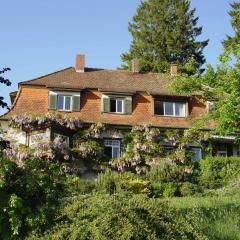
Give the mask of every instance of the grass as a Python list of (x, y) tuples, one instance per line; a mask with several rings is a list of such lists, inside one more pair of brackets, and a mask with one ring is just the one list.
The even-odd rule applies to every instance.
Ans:
[(201, 230), (206, 234), (209, 239), (220, 240), (240, 240), (240, 190), (239, 186), (236, 182), (229, 185), (229, 186), (214, 192), (211, 192), (209, 196), (190, 197), (174, 198), (170, 198), (166, 200), (160, 200), (163, 201), (167, 201), (170, 206), (174, 207), (180, 211), (187, 217), (194, 221), (198, 223)]

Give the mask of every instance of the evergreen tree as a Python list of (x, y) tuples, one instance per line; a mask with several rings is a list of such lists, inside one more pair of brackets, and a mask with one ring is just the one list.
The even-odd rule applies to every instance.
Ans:
[(196, 39), (202, 32), (202, 27), (197, 27), (198, 18), (194, 16), (196, 9), (190, 10), (190, 0), (145, 0), (142, 1), (129, 25), (129, 30), (133, 38), (129, 52), (122, 54), (121, 59), (127, 64), (123, 67), (130, 67), (132, 59), (136, 58), (140, 59), (141, 71), (146, 72), (150, 71), (159, 72), (168, 72), (170, 62), (177, 63), (180, 67), (194, 60), (196, 68), (199, 69), (205, 61), (203, 54), (204, 47), (208, 44), (208, 40), (204, 41), (196, 41)]
[(231, 18), (231, 23), (234, 31), (234, 35), (232, 36), (227, 36), (227, 38), (223, 43), (225, 50), (232, 50), (236, 56), (237, 49), (240, 43), (240, 2), (232, 2), (234, 3), (230, 4), (232, 8), (229, 14)]

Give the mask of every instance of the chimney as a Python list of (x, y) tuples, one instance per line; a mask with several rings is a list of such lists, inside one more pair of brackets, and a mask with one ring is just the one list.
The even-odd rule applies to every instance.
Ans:
[(133, 59), (132, 62), (132, 72), (137, 73), (141, 72), (140, 71), (140, 64), (138, 59)]
[(176, 76), (178, 73), (178, 68), (177, 64), (172, 64), (174, 63), (170, 64), (170, 75), (172, 76)]
[(80, 73), (85, 71), (85, 55), (81, 54), (78, 54), (76, 57), (75, 68), (76, 72), (79, 72)]

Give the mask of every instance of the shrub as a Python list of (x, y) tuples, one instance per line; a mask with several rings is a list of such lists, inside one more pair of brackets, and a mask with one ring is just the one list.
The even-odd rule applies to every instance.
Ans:
[(151, 185), (151, 196), (156, 198), (163, 197), (173, 197), (177, 195), (177, 188), (178, 188), (176, 184), (174, 183), (154, 183), (152, 184)]
[(132, 195), (119, 194), (117, 195), (101, 195), (101, 199), (98, 195), (88, 196), (80, 196), (76, 198), (65, 207), (62, 213), (61, 220), (57, 225), (42, 236), (32, 235), (28, 240), (45, 239), (77, 239), (81, 240), (94, 239), (104, 239), (120, 240), (143, 239), (153, 240), (162, 239), (206, 239), (204, 235), (200, 233), (197, 225), (193, 225), (192, 222), (188, 222), (182, 215), (167, 205), (159, 202), (154, 199), (150, 199), (142, 195)]
[(176, 183), (188, 181), (195, 181), (195, 170), (192, 166), (178, 165), (174, 163), (171, 163), (164, 161), (158, 166), (154, 166), (151, 170), (147, 172), (146, 177), (149, 181), (154, 182), (174, 182)]
[(210, 188), (215, 188), (220, 187), (226, 184), (232, 179), (240, 175), (240, 158), (238, 157), (207, 157), (207, 158), (200, 161), (201, 174), (200, 181), (203, 186)]
[(195, 184), (189, 182), (186, 182), (182, 183), (179, 189), (181, 196), (191, 196), (195, 194), (200, 191), (199, 186)]
[(136, 194), (150, 194), (149, 186), (149, 182), (142, 179), (138, 176), (134, 174), (129, 172), (123, 173), (119, 173), (112, 171), (108, 171), (105, 173), (99, 174), (97, 179), (96, 182), (96, 188), (98, 192), (103, 193), (111, 194), (119, 192), (130, 192)]
[(19, 239), (35, 228), (36, 231), (45, 229), (49, 226), (58, 213), (59, 198), (64, 194), (64, 184), (63, 186), (64, 177), (60, 173), (60, 166), (50, 162), (37, 159), (26, 159), (22, 168), (15, 163), (10, 161), (2, 156), (0, 156), (0, 235), (0, 239)]
[(90, 180), (82, 179), (79, 177), (75, 175), (69, 175), (66, 177), (65, 186), (65, 191), (67, 195), (67, 196), (83, 194), (89, 194), (93, 192), (95, 188), (95, 184), (93, 180)]

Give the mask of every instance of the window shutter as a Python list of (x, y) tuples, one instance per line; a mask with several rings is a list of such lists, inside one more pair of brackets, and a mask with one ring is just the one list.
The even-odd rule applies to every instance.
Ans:
[(102, 112), (110, 112), (110, 98), (108, 96), (104, 95), (102, 97)]
[(57, 108), (57, 94), (56, 93), (50, 92), (49, 95), (49, 109), (52, 110), (56, 110)]
[(76, 112), (80, 111), (80, 95), (76, 95), (72, 96), (72, 111)]
[(124, 110), (125, 114), (131, 114), (132, 112), (132, 97), (126, 97), (124, 103), (125, 107), (124, 105), (125, 112)]

